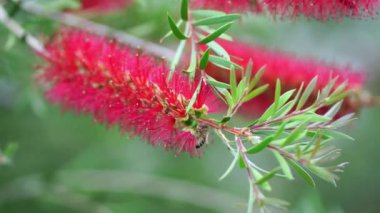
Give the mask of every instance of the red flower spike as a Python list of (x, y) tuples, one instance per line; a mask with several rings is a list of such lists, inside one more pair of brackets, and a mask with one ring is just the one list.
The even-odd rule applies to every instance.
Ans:
[(318, 20), (339, 19), (346, 17), (358, 18), (361, 17), (373, 17), (379, 8), (380, 4), (380, 0), (305, 0), (232, 0), (193, 0), (193, 6), (196, 8), (202, 8), (220, 10), (228, 13), (233, 12), (260, 12), (267, 9), (273, 16), (285, 17), (288, 16), (293, 18), (300, 16), (304, 16), (308, 18), (314, 18)]
[(215, 10), (223, 11), (227, 13), (237, 12), (239, 13), (248, 11), (255, 12), (260, 12), (262, 8), (262, 4), (260, 3), (255, 3), (258, 1), (254, 0), (193, 0), (191, 5), (195, 8), (201, 8)]
[[(266, 68), (261, 79), (261, 84), (269, 84), (271, 89), (262, 95), (242, 106), (242, 111), (252, 114), (252, 107), (256, 110), (258, 114), (263, 112), (274, 100), (274, 90), (277, 78), (281, 80), (283, 91), (299, 88), (302, 82), (306, 84), (310, 82), (315, 76), (318, 76), (318, 82), (314, 94), (316, 97), (317, 91), (325, 87), (331, 78), (339, 77), (335, 85), (336, 87), (345, 81), (349, 82), (346, 88), (355, 91), (360, 91), (364, 83), (364, 79), (363, 72), (354, 72), (348, 67), (342, 68), (317, 62), (317, 61), (309, 59), (301, 59), (288, 54), (274, 51), (237, 41), (228, 41), (220, 39), (216, 41), (232, 56), (233, 61), (243, 67), (247, 66), (249, 60), (253, 60), (253, 75), (261, 68), (265, 66)], [(207, 73), (219, 81), (229, 82), (229, 73), (221, 68), (209, 63), (206, 69)], [(357, 105), (346, 100), (343, 112), (357, 111)]]
[(302, 0), (264, 0), (267, 8), (273, 15), (283, 17), (288, 16), (293, 17), (304, 16), (308, 18), (314, 18), (318, 20), (323, 20), (334, 19), (338, 20), (344, 17), (360, 18), (361, 17), (371, 17), (375, 16), (375, 12), (379, 9), (380, 1), (378, 0), (310, 0), (306, 1)]
[(126, 7), (131, 3), (131, 0), (82, 0), (81, 3), (81, 9), (84, 10), (103, 11), (110, 11), (115, 10)]
[(138, 53), (105, 38), (83, 32), (63, 30), (46, 47), (50, 57), (45, 59), (47, 63), (43, 68), (43, 73), (39, 76), (40, 80), (48, 85), (47, 96), (50, 101), (60, 104), (66, 109), (72, 109), (80, 113), (90, 114), (98, 121), (111, 125), (117, 125), (124, 131), (132, 132), (148, 140), (152, 145), (161, 145), (167, 149), (175, 149), (179, 152), (188, 152), (192, 155), (200, 152), (196, 149), (198, 137), (197, 130), (201, 126), (191, 119), (195, 111), (200, 112), (202, 116), (213, 111), (211, 91), (207, 85), (203, 82), (198, 96), (189, 114), (186, 113), (186, 108), (199, 82), (192, 83), (184, 76), (179, 73), (175, 72), (170, 82), (166, 81), (168, 70), (164, 63), (158, 65), (151, 56)]

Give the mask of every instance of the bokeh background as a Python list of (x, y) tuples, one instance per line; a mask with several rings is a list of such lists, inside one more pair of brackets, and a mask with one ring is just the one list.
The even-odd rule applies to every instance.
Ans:
[[(120, 134), (117, 128), (107, 128), (88, 117), (69, 112), (62, 112), (59, 106), (51, 105), (44, 100), (42, 92), (34, 82), (35, 66), (41, 62), (24, 44), (11, 39), (7, 30), (0, 24), (0, 149), (4, 149), (8, 143), (17, 143), (19, 148), (12, 160), (12, 164), (0, 167), (0, 212), (9, 213), (37, 212), (195, 212), (245, 212), (248, 187), (245, 171), (237, 169), (224, 181), (219, 182), (218, 178), (225, 170), (232, 159), (223, 145), (216, 141), (209, 145), (201, 158), (191, 158), (185, 154), (178, 157), (175, 153), (152, 147), (139, 139)], [(296, 21), (278, 20), (263, 16), (245, 15), (242, 22), (234, 27), (230, 34), (242, 40), (293, 53), (303, 57), (311, 57), (342, 65), (349, 64), (354, 67), (366, 69), (368, 78), (365, 88), (380, 97), (380, 19), (333, 21), (322, 23), (300, 19)], [(318, 179), (318, 189), (312, 189), (299, 178), (292, 182), (276, 179), (271, 195), (291, 201), (289, 211), (303, 213), (380, 212), (380, 153), (379, 132), (380, 108), (366, 108), (358, 115), (359, 119), (344, 130), (355, 138), (356, 142), (336, 141), (336, 146), (344, 150), (340, 161), (349, 161), (350, 165), (342, 175), (337, 188)], [(157, 42), (168, 30), (166, 12), (178, 15), (178, 0), (138, 0), (127, 8), (104, 14), (87, 12), (78, 14), (142, 38)], [(59, 25), (46, 19), (34, 16), (21, 11), (15, 17), (26, 28), (43, 39), (52, 34)], [(176, 41), (169, 39), (164, 44), (175, 49)], [(266, 159), (260, 156), (257, 160), (265, 165)]]

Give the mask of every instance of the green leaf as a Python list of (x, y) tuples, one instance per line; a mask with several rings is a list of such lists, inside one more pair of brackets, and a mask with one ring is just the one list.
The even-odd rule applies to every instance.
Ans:
[(286, 178), (290, 180), (293, 180), (294, 178), (290, 168), (289, 165), (286, 160), (281, 154), (276, 151), (273, 151), (273, 153), (275, 157), (279, 163), (282, 170)]
[[(275, 104), (273, 103), (262, 115), (258, 120), (257, 122), (258, 124), (263, 122), (270, 118), (270, 117), (276, 113), (275, 108)], [(280, 96), (277, 107), (281, 107), (290, 99), (293, 94), (295, 90), (291, 90), (287, 92)]]
[(292, 110), (295, 105), (296, 101), (295, 100), (291, 100), (278, 110), (274, 116), (272, 117), (277, 118), (282, 117), (286, 115)]
[(308, 124), (309, 124), (309, 120), (306, 120), (293, 130), (287, 137), (281, 146), (282, 147), (284, 147), (297, 140), (305, 135), (306, 135), (306, 131), (305, 131)]
[(18, 39), (17, 38), (14, 34), (9, 33), (8, 37), (7, 38), (4, 46), (4, 50), (7, 51), (11, 50), (15, 45)]
[(247, 154), (255, 154), (261, 152), (263, 150), (273, 141), (274, 137), (275, 136), (271, 136), (267, 137), (258, 144), (254, 146), (246, 151)]
[(353, 113), (349, 113), (351, 114), (348, 114), (334, 121), (331, 125), (331, 126), (335, 128), (339, 128), (346, 125), (353, 120), (355, 120), (354, 116), (356, 115)]
[(328, 110), (324, 115), (325, 116), (330, 118), (334, 118), (337, 114), (341, 108), (341, 107), (343, 103), (343, 101), (341, 101), (337, 103)]
[(272, 206), (276, 207), (280, 209), (287, 210), (287, 207), (290, 206), (290, 203), (276, 198), (272, 198), (266, 197), (264, 199), (264, 203), (269, 206)]
[[(159, 42), (162, 43), (164, 42), (164, 40), (173, 34), (173, 31), (171, 30), (165, 34), (160, 40)], [(177, 27), (180, 27), (182, 25), (183, 21), (181, 18), (176, 24)]]
[(238, 153), (239, 157), (239, 164), (240, 168), (246, 168), (246, 167), (243, 157), (239, 154)]
[(312, 177), (304, 168), (294, 161), (292, 160), (288, 160), (289, 163), (292, 167), (307, 183), (314, 188), (316, 187), (315, 181), (314, 181)]
[(346, 89), (348, 82), (346, 81), (344, 82), (338, 86), (330, 96), (331, 97), (335, 96), (341, 93)]
[(312, 165), (308, 165), (308, 169), (314, 174), (318, 176), (324, 180), (330, 183), (331, 183), (336, 186), (336, 181), (338, 178), (338, 177), (327, 169), (323, 167), (321, 167), (314, 165), (310, 164)]
[(224, 116), (220, 122), (221, 123), (223, 124), (226, 123), (231, 120), (231, 117), (225, 116)]
[(239, 161), (239, 156), (240, 156), (238, 152), (236, 152), (236, 153), (233, 160), (226, 171), (223, 174), (219, 179), (219, 181), (223, 180), (224, 179), (230, 174), (237, 163), (238, 159)]
[(281, 94), (281, 83), (280, 79), (277, 79), (276, 82), (275, 96), (274, 107), (274, 111), (276, 112), (279, 106), (278, 107), (279, 103), (279, 99)]
[(235, 102), (234, 102), (232, 97), (230, 93), (226, 90), (222, 93), (225, 95), (225, 98), (228, 104), (230, 110), (235, 104)]
[(18, 144), (14, 143), (9, 143), (6, 147), (3, 153), (6, 157), (10, 158), (13, 157), (13, 156), (18, 149)]
[(53, 1), (43, 1), (42, 5), (41, 6), (48, 11), (55, 12), (61, 12), (62, 10), (69, 9), (76, 10), (74, 9), (78, 9), (82, 6), (81, 5), (80, 1), (76, 0), (62, 0), (58, 1), (57, 0)]
[(247, 80), (244, 76), (240, 81), (237, 87), (237, 97), (240, 102), (242, 103), (244, 103), (240, 101), (242, 101), (241, 98), (243, 98), (243, 94), (244, 96), (247, 88), (246, 85), (247, 85), (246, 82)]
[(215, 16), (221, 16), (225, 15), (225, 13), (220, 11), (210, 10), (192, 10), (191, 14), (192, 14), (193, 17), (197, 18), (201, 18)]
[(173, 33), (178, 39), (182, 40), (186, 40), (187, 38), (180, 30), (177, 26), (173, 19), (172, 18), (169, 14), (167, 14), (169, 25)]
[(308, 113), (310, 112), (306, 113), (289, 118), (288, 121), (301, 121), (308, 120), (310, 122), (326, 122), (331, 121), (331, 118), (324, 115), (320, 115), (312, 112)]
[(338, 139), (342, 139), (347, 140), (354, 141), (356, 140), (352, 137), (342, 132), (331, 130), (327, 130), (325, 133), (326, 136), (328, 136)]
[(186, 42), (186, 40), (182, 40), (179, 44), (176, 51), (175, 55), (172, 61), (170, 71), (168, 76), (168, 80), (171, 80), (173, 74), (178, 64), (179, 63), (184, 50)]
[(214, 40), (224, 33), (225, 32), (231, 27), (232, 23), (228, 23), (223, 25), (213, 32), (209, 34), (209, 35), (202, 39), (197, 43), (201, 44), (206, 44)]
[(182, 0), (181, 3), (181, 16), (182, 20), (187, 21), (188, 19), (188, 0)]
[(314, 90), (316, 86), (318, 79), (318, 78), (316, 75), (310, 82), (303, 93), (300, 99), (296, 108), (297, 110), (301, 109), (309, 98), (312, 93)]
[[(252, 172), (254, 177), (255, 177), (256, 180), (259, 180), (264, 177), (263, 176), (260, 172), (253, 168), (252, 167)], [(268, 191), (271, 191), (271, 187), (269, 183), (267, 182), (263, 182), (261, 186), (264, 189)]]
[(280, 169), (281, 168), (276, 168), (274, 169), (270, 172), (258, 180), (256, 182), (257, 185), (261, 185), (267, 182), (277, 174), (277, 173)]
[(206, 18), (193, 22), (193, 25), (196, 26), (209, 25), (220, 24), (224, 24), (226, 23), (235, 21), (239, 19), (240, 18), (240, 14), (226, 14), (228, 15), (223, 15), (210, 17)]
[(242, 69), (242, 67), (232, 62), (221, 57), (216, 56), (212, 55), (209, 56), (209, 61), (216, 65), (217, 66), (222, 68), (225, 69), (229, 70), (232, 67), (230, 66), (234, 66), (235, 69)]
[(188, 113), (193, 106), (197, 98), (201, 88), (202, 84), (202, 80), (200, 80), (198, 85), (189, 103), (186, 108), (186, 113)]
[(218, 88), (230, 89), (230, 85), (223, 82), (218, 81), (210, 76), (207, 76), (207, 79), (208, 83)]
[(231, 94), (234, 101), (235, 103), (237, 99), (237, 83), (235, 70), (233, 66), (231, 66), (229, 73), (230, 71), (230, 78)]
[(190, 79), (194, 79), (195, 74), (196, 70), (197, 62), (197, 53), (196, 49), (195, 44), (196, 43), (192, 42), (192, 48), (191, 53), (190, 64), (187, 70), (185, 71), (190, 74)]
[(251, 79), (252, 73), (253, 63), (251, 59), (250, 59), (247, 64), (244, 70), (243, 71), (244, 77), (247, 79), (246, 84), (247, 84), (246, 86), (248, 91), (252, 90), (250, 89), (249, 88), (249, 84), (250, 84), (252, 80)]
[(207, 42), (207, 46), (211, 48), (214, 52), (216, 54), (230, 61), (230, 56), (226, 50), (220, 45), (215, 41), (213, 41), (208, 43)]
[[(215, 31), (214, 29), (207, 26), (198, 26), (198, 28), (207, 33), (208, 34), (209, 34)], [(219, 38), (230, 41), (234, 40), (233, 39), (231, 36), (225, 33), (224, 33), (220, 35)], [(203, 38), (205, 37), (203, 33), (197, 33), (197, 34), (199, 38)]]
[[(253, 79), (250, 83), (248, 89), (249, 91), (253, 89), (260, 80), (262, 76), (262, 75), (264, 72), (266, 67), (264, 66), (259, 69), (259, 70), (255, 75)], [(252, 63), (251, 66), (248, 66), (247, 67), (246, 72), (252, 72), (252, 67)], [(250, 67), (250, 69), (248, 68)]]
[(265, 92), (269, 86), (269, 84), (265, 84), (267, 85), (264, 85), (256, 89), (251, 92), (243, 99), (243, 103), (249, 101)]
[(331, 90), (335, 84), (337, 80), (338, 77), (333, 78), (335, 79), (330, 79), (328, 85), (323, 88), (318, 100), (319, 103), (321, 101), (328, 97), (331, 91)]
[(200, 68), (202, 70), (204, 70), (207, 66), (207, 65), (209, 58), (210, 52), (210, 48), (208, 48), (204, 53), (200, 61), (199, 69)]
[(342, 92), (328, 98), (326, 98), (326, 102), (325, 100), (326, 105), (330, 105), (342, 100), (348, 96), (351, 92), (352, 91), (349, 90)]

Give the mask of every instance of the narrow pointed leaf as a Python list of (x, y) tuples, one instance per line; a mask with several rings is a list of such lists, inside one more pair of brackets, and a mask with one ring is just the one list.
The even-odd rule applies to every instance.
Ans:
[(315, 181), (314, 180), (310, 174), (301, 166), (299, 164), (292, 160), (288, 160), (289, 163), (292, 167), (307, 183), (314, 188), (316, 187)]
[(219, 179), (219, 181), (223, 180), (224, 179), (230, 174), (237, 163), (237, 162), (239, 159), (239, 153), (237, 152), (234, 157), (233, 161), (231, 163), (228, 168)]
[(308, 124), (309, 124), (309, 120), (306, 120), (294, 129), (288, 136), (281, 146), (284, 147), (288, 145), (297, 140), (301, 136), (304, 134), (306, 134), (305, 130)]
[(218, 81), (210, 76), (207, 76), (207, 79), (208, 83), (209, 83), (214, 86), (219, 88), (230, 89), (230, 85), (223, 82)]
[(182, 0), (181, 5), (181, 16), (182, 20), (187, 21), (188, 19), (188, 0)]
[(199, 41), (198, 43), (201, 44), (206, 44), (214, 40), (224, 33), (225, 32), (231, 27), (232, 23), (228, 23), (218, 28), (218, 29), (211, 33), (207, 36)]
[(222, 16), (227, 14), (225, 13), (220, 11), (212, 10), (192, 10), (191, 13), (193, 17), (197, 18), (201, 18), (217, 16)]
[[(265, 66), (264, 66), (262, 67), (261, 67), (259, 71), (258, 71), (249, 85), (249, 86), (248, 90), (252, 90), (260, 80), (265, 70)], [(251, 66), (247, 66), (247, 68), (246, 72), (252, 72), (252, 64)], [(251, 67), (251, 68), (249, 71), (248, 68)]]
[(194, 104), (197, 98), (201, 88), (202, 84), (202, 80), (200, 80), (198, 85), (188, 105), (186, 108), (186, 112), (188, 113)]
[(229, 61), (231, 60), (230, 57), (229, 53), (220, 45), (215, 41), (213, 41), (208, 43), (207, 42), (207, 46), (213, 50), (213, 52), (219, 56), (220, 56)]
[(266, 85), (264, 85), (254, 90), (247, 95), (243, 100), (243, 102), (245, 102), (249, 101), (265, 92), (269, 86), (267, 83)]
[(187, 40), (181, 40), (177, 48), (176, 52), (171, 64), (170, 71), (168, 76), (168, 80), (170, 80), (176, 68), (179, 63), (185, 47), (186, 41)]
[(167, 15), (168, 19), (169, 25), (173, 33), (178, 39), (183, 40), (187, 39), (187, 38), (180, 30), (177, 26), (176, 24), (170, 15), (169, 14)]
[(256, 181), (257, 186), (258, 185), (262, 185), (262, 184), (267, 182), (277, 174), (277, 173), (280, 169), (281, 168), (277, 168), (273, 170), (264, 176), (260, 179)]
[(279, 99), (281, 94), (281, 83), (279, 79), (277, 79), (276, 82), (275, 96), (274, 107), (274, 111), (277, 111), (279, 103)]
[(197, 54), (195, 44), (196, 43), (192, 42), (192, 48), (191, 53), (190, 64), (188, 68), (185, 72), (189, 74), (190, 78), (190, 79), (194, 79), (195, 74), (196, 70), (197, 62)]
[[(256, 180), (258, 180), (262, 178), (263, 178), (263, 176), (260, 172), (253, 168), (252, 167), (252, 172)], [(263, 182), (261, 186), (264, 189), (268, 191), (271, 191), (271, 187), (269, 183), (267, 182)]]
[(235, 21), (239, 19), (240, 18), (240, 14), (226, 14), (228, 15), (215, 16), (202, 19), (194, 22), (193, 24), (194, 26), (209, 25), (220, 24), (224, 24), (226, 23)]
[(207, 66), (207, 65), (209, 58), (210, 52), (210, 48), (208, 48), (204, 53), (200, 61), (200, 65), (199, 66), (201, 70), (204, 70)]
[(274, 137), (275, 136), (271, 136), (267, 137), (258, 144), (254, 146), (246, 151), (247, 154), (255, 154), (261, 152), (263, 150), (273, 141)]
[(243, 158), (239, 153), (239, 164), (240, 168), (246, 168), (246, 166)]
[(301, 109), (307, 101), (314, 90), (316, 86), (318, 79), (317, 75), (316, 77), (313, 78), (305, 89), (305, 90), (302, 95), (298, 103), (297, 108), (297, 109)]
[(234, 66), (235, 69), (242, 69), (242, 67), (224, 58), (218, 56), (212, 55), (209, 56), (209, 61), (216, 65), (217, 66), (222, 68), (225, 69), (229, 70), (232, 67), (230, 66)]
[(279, 163), (280, 166), (284, 174), (287, 179), (292, 180), (294, 179), (294, 177), (292, 173), (288, 163), (284, 157), (276, 151), (273, 152), (273, 153), (275, 157)]
[(237, 100), (237, 94), (236, 96), (237, 90), (237, 83), (235, 70), (233, 66), (232, 65), (230, 69), (229, 69), (230, 74), (230, 78), (231, 94), (234, 101), (235, 103)]

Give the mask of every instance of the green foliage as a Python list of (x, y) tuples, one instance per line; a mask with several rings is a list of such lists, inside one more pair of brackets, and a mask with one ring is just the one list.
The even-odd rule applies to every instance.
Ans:
[[(324, 165), (328, 160), (335, 159), (338, 151), (329, 149), (332, 139), (337, 138), (346, 140), (353, 138), (335, 130), (354, 120), (354, 114), (347, 115), (335, 120), (331, 120), (339, 111), (342, 105), (342, 99), (348, 95), (346, 83), (335, 88), (336, 79), (332, 79), (328, 85), (322, 89), (316, 100), (310, 100), (315, 87), (316, 78), (307, 85), (305, 91), (302, 86), (299, 90), (282, 91), (281, 82), (277, 81), (274, 102), (262, 116), (248, 126), (238, 127), (228, 123), (234, 118), (234, 114), (242, 104), (253, 99), (264, 92), (270, 86), (260, 84), (260, 79), (265, 67), (252, 77), (252, 61), (245, 71), (230, 59), (239, 60), (230, 55), (217, 42), (217, 38), (232, 39), (221, 28), (225, 25), (229, 30), (230, 22), (240, 19), (238, 14), (227, 14), (216, 11), (188, 11), (188, 2), (182, 0), (181, 9), (181, 19), (176, 22), (168, 15), (168, 19), (171, 30), (165, 37), (173, 35), (180, 39), (175, 56), (172, 60), (171, 73), (175, 71), (184, 55), (189, 55), (189, 67), (183, 70), (193, 79), (198, 67), (203, 70), (209, 62), (224, 68), (230, 73), (230, 83), (219, 82), (210, 76), (204, 75), (207, 82), (218, 96), (228, 104), (229, 112), (215, 120), (228, 140), (232, 133), (226, 132), (222, 128), (230, 128), (241, 132), (240, 136), (246, 149), (243, 154), (239, 153), (233, 140), (225, 143), (233, 156), (233, 160), (220, 179), (226, 178), (238, 164), (245, 170), (251, 170), (255, 180), (250, 185), (250, 203), (256, 202), (261, 207), (268, 205), (279, 207), (288, 206), (286, 202), (259, 194), (254, 194), (254, 187), (266, 190), (271, 190), (270, 181), (277, 177), (284, 177), (290, 180), (294, 179), (291, 168), (311, 185), (316, 185), (310, 173), (336, 185), (337, 176), (336, 172), (342, 170), (346, 163), (342, 163), (335, 166), (328, 166)], [(55, 157), (61, 155), (63, 150), (80, 150), (82, 145), (87, 150), (78, 151), (61, 159), (61, 163), (52, 166), (56, 170), (63, 168), (77, 168), (73, 165), (83, 166), (83, 161), (88, 160), (90, 166), (97, 167), (96, 163), (99, 155), (106, 156), (98, 163), (102, 165), (104, 160), (115, 157), (115, 162), (107, 162), (112, 167), (117, 163), (125, 161), (126, 165), (140, 169), (151, 168), (152, 164), (166, 165), (161, 169), (178, 176), (186, 172), (188, 177), (194, 178), (194, 171), (209, 170), (211, 166), (205, 160), (198, 164), (192, 160), (189, 165), (197, 165), (190, 168), (188, 174), (181, 161), (179, 167), (172, 164), (172, 158), (168, 158), (167, 161), (161, 160), (162, 156), (160, 151), (153, 162), (154, 155), (153, 151), (148, 159), (139, 158), (139, 162), (131, 163), (124, 159), (125, 155), (124, 150), (112, 143), (106, 150), (102, 147), (92, 156), (93, 150), (88, 151), (88, 141), (96, 142), (112, 141), (116, 138), (105, 138), (106, 132), (94, 130), (89, 123), (85, 128), (89, 131), (71, 132), (74, 136), (67, 136), (59, 135), (59, 130), (49, 133), (43, 146), (34, 150), (33, 155), (25, 157), (24, 164), (35, 161), (35, 156), (40, 156), (41, 148), (45, 148), (44, 153), (50, 156), (49, 161), (56, 162)], [(7, 121), (2, 121), (4, 127), (15, 130), (14, 134), (4, 132), (10, 135), (19, 135), (20, 122), (30, 118), (33, 134), (40, 134), (41, 130), (34, 127), (45, 128), (50, 130), (66, 128), (65, 132), (70, 132), (70, 127), (56, 126), (61, 117), (45, 126), (37, 122), (35, 118), (26, 113), (21, 115), (13, 126)], [(278, 165), (268, 171), (255, 164), (248, 158), (248, 162), (244, 162), (244, 157), (256, 157), (260, 158), (262, 153), (267, 151), (272, 153)], [(199, 92), (200, 82), (186, 109), (189, 114)], [(208, 49), (199, 55), (199, 47), (195, 45), (208, 37), (206, 45)], [(316, 113), (320, 107), (330, 107), (327, 113), (320, 115)], [(12, 158), (13, 148), (3, 150), (6, 156)], [(70, 141), (79, 141), (79, 145), (70, 148)], [(239, 82), (236, 74), (242, 72), (242, 78)], [(200, 181), (205, 185), (209, 181), (199, 177)], [(128, 156), (138, 153), (133, 149), (127, 149), (132, 151)], [(97, 197), (99, 192), (91, 192), (93, 196)], [(194, 19), (190, 24), (189, 12)], [(226, 149), (218, 150), (218, 156)], [(27, 139), (33, 138), (28, 131)], [(78, 139), (77, 135), (88, 135)], [(183, 54), (188, 48), (190, 54)], [(28, 58), (24, 52), (21, 58)], [(106, 203), (111, 206), (116, 205), (112, 199), (112, 204)], [(12, 51), (12, 45), (8, 45), (8, 49)], [(72, 125), (77, 123), (73, 117)], [(186, 29), (182, 33), (183, 23)], [(41, 138), (34, 135), (34, 143), (37, 138)], [(42, 163), (46, 164), (47, 156)], [(120, 149), (124, 152), (116, 154)], [(75, 159), (76, 154), (81, 160)], [(149, 10), (155, 7), (149, 5)], [(147, 187), (148, 192), (153, 187)], [(130, 208), (118, 207), (124, 210)], [(30, 144), (28, 140), (24, 145)], [(140, 15), (145, 17), (146, 13)], [(197, 35), (201, 40), (197, 40)], [(55, 147), (58, 143), (60, 147)], [(172, 165), (169, 169), (167, 165)], [(145, 145), (142, 149), (146, 150)]]
[(189, 38), (183, 33), (181, 31), (173, 19), (169, 14), (167, 14), (167, 18), (168, 18), (169, 25), (174, 36), (175, 35), (178, 39), (182, 40), (185, 40)]

